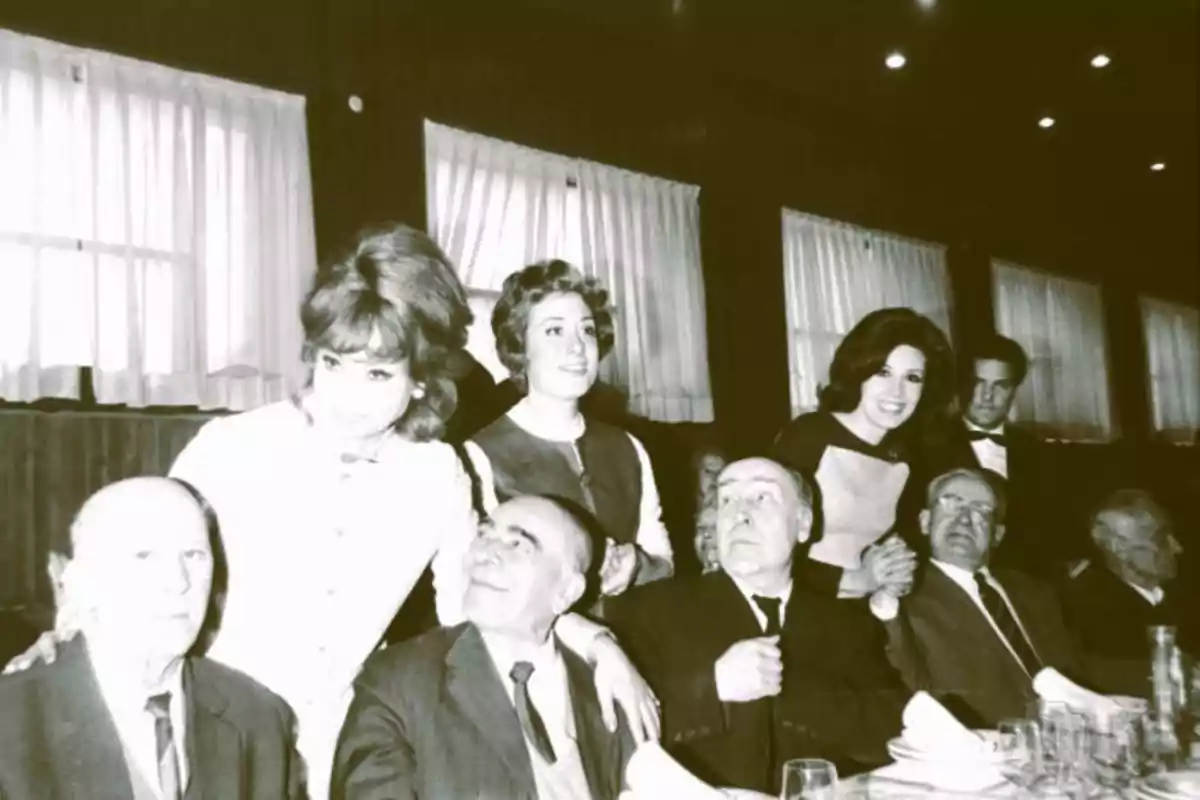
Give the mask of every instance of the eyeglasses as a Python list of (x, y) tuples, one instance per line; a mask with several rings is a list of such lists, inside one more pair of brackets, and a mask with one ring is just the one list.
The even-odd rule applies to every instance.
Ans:
[(976, 517), (985, 522), (993, 521), (996, 513), (995, 508), (989, 505), (981, 503), (969, 503), (960, 496), (952, 494), (942, 494), (937, 499), (937, 503), (941, 510), (947, 513), (957, 515), (965, 508), (972, 517)]

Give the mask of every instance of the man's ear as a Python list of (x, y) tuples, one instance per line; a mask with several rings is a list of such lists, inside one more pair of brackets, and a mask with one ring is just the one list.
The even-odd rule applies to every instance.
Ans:
[(582, 573), (573, 572), (564, 578), (563, 585), (559, 593), (559, 597), (554, 609), (556, 614), (561, 615), (567, 613), (582, 597), (586, 589), (586, 578)]
[(923, 509), (919, 514), (919, 524), (921, 532), (926, 536), (930, 535), (931, 512), (927, 509)]
[(1006, 533), (1006, 525), (1003, 523), (996, 523), (993, 533), (993, 547), (999, 545), (1003, 539)]
[(808, 541), (812, 533), (813, 519), (814, 515), (811, 507), (804, 503), (800, 503), (797, 513), (797, 535), (796, 539), (798, 544), (802, 544)]

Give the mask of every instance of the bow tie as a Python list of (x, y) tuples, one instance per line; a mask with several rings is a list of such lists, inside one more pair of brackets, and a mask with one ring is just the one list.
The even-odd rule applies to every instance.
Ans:
[(969, 433), (969, 440), (973, 442), (983, 440), (988, 440), (999, 446), (1004, 447), (1008, 446), (1006, 437), (1002, 434), (971, 430)]

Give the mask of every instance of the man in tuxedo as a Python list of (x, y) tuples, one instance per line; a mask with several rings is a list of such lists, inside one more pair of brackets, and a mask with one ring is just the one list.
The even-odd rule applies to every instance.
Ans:
[(558, 501), (539, 497), (517, 497), (499, 505), (483, 523), (465, 561), (468, 577), (464, 608), (468, 623), (437, 629), (375, 655), (364, 667), (340, 738), (335, 761), (333, 798), (349, 800), (454, 800), (467, 797), (485, 800), (585, 798), (616, 800), (622, 790), (624, 770), (633, 749), (633, 738), (622, 718), (615, 733), (604, 727), (590, 666), (556, 640), (553, 623), (580, 600), (593, 570), (597, 547), (577, 515)]
[(84, 503), (71, 529), (72, 557), (63, 574), (63, 590), (78, 619), (81, 634), (62, 647), (52, 663), (39, 663), (0, 680), (0, 798), (121, 800), (202, 798), (273, 800), (302, 797), (300, 761), (292, 746), (294, 716), (283, 701), (249, 678), (206, 659), (188, 656), (208, 609), (213, 564), (209, 521), (194, 495), (182, 483), (164, 478), (136, 478), (107, 486)]
[(708, 783), (778, 794), (784, 761), (811, 756), (833, 760), (846, 773), (886, 761), (886, 742), (900, 731), (903, 709), (910, 696), (884, 658), (882, 636), (860, 604), (809, 591), (793, 577), (794, 550), (811, 535), (812, 491), (802, 476), (769, 459), (754, 458), (730, 463), (718, 476), (717, 556), (722, 571), (641, 586), (614, 603), (613, 628), (662, 701), (665, 748), (686, 767)]
[(1005, 479), (1011, 534), (996, 556), (997, 563), (1036, 573), (1051, 571), (1067, 557), (1070, 544), (1048, 536), (1046, 530), (1057, 526), (1046, 519), (1033, 476), (1028, 474), (1037, 440), (1032, 434), (1008, 423), (1011, 407), (1028, 371), (1028, 357), (1018, 343), (1002, 335), (993, 335), (967, 343), (960, 351), (959, 371), (962, 381), (963, 416), (950, 432), (949, 440), (930, 457), (921, 483), (923, 487), (934, 477), (956, 467), (971, 467), (989, 470)]
[(1156, 625), (1176, 626), (1178, 643), (1187, 652), (1197, 655), (1197, 629), (1193, 605), (1172, 582), (1176, 577), (1178, 556), (1182, 549), (1172, 532), (1170, 517), (1148, 492), (1125, 489), (1110, 494), (1096, 508), (1091, 519), (1091, 534), (1098, 556), (1068, 578), (1062, 592), (1066, 616), (1094, 668), (1105, 672), (1096, 678), (1109, 692), (1140, 695), (1146, 690), (1151, 654), (1148, 629)]
[(961, 467), (935, 478), (928, 488), (927, 507), (920, 513), (920, 529), (929, 540), (932, 559), (924, 566), (913, 591), (902, 600), (884, 590), (871, 597), (871, 611), (886, 624), (889, 657), (912, 689), (923, 689), (938, 697), (969, 723), (993, 729), (1002, 718), (1025, 717), (1029, 701), (1034, 700), (1033, 679), (1044, 667), (1053, 667), (1068, 676), (1078, 676), (1081, 664), (1053, 588), (1018, 572), (989, 568), (990, 556), (1005, 535), (1003, 483), (991, 472)]

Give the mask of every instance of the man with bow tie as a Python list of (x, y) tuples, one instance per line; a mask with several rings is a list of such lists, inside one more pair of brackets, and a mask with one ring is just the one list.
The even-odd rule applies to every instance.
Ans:
[(92, 496), (79, 512), (71, 529), (72, 557), (62, 573), (64, 600), (75, 611), (81, 633), (62, 645), (52, 663), (39, 663), (0, 679), (0, 798), (51, 800), (82, 798), (93, 800), (288, 800), (303, 796), (300, 759), (293, 747), (294, 715), (284, 701), (248, 677), (202, 657), (189, 655), (208, 610), (214, 563), (209, 519), (196, 497), (184, 484), (170, 479), (145, 477), (113, 483)]

